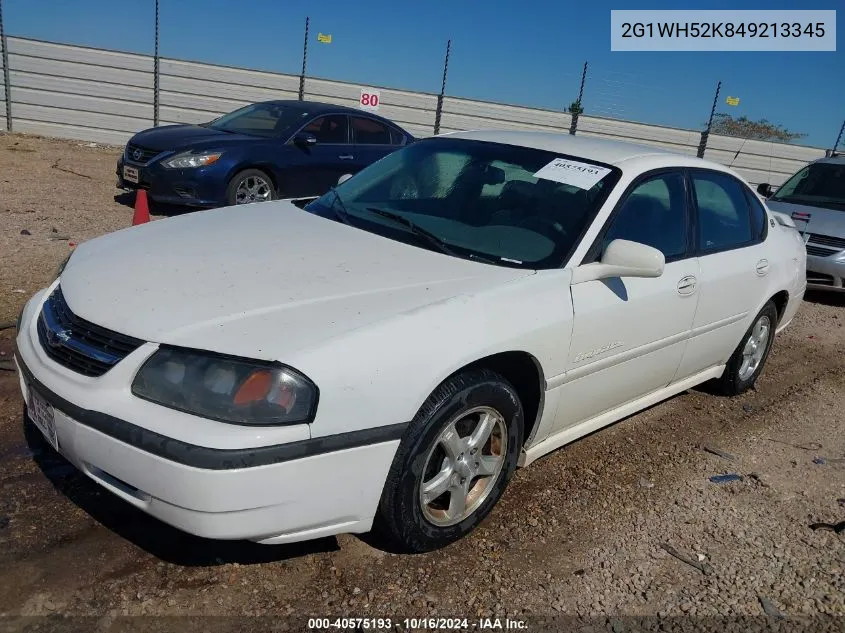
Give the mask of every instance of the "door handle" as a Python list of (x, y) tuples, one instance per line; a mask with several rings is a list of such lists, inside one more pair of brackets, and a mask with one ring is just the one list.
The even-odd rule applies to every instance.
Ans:
[(691, 295), (695, 292), (697, 285), (697, 280), (694, 276), (690, 275), (684, 277), (678, 282), (677, 287), (677, 291), (680, 295), (685, 296)]
[(770, 265), (767, 259), (763, 259), (757, 262), (756, 271), (757, 275), (761, 276), (765, 276), (769, 271)]
[(354, 159), (354, 156), (350, 154), (346, 154), (342, 155), (339, 155), (338, 158), (340, 160), (350, 160)]

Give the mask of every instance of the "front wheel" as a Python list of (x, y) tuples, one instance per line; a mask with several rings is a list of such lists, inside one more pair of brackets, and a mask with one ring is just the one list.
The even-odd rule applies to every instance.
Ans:
[(723, 395), (731, 396), (741, 394), (753, 386), (762, 371), (771, 349), (778, 320), (777, 310), (772, 302), (768, 302), (757, 315), (728, 362), (721, 378), (717, 380), (715, 384), (716, 390)]
[(521, 446), (523, 427), (523, 409), (516, 391), (503, 377), (489, 370), (482, 369), (464, 372), (447, 380), (428, 398), (409, 427), (396, 454), (387, 478), (375, 524), (377, 529), (404, 552), (422, 552), (437, 549), (459, 539), (475, 528), (489, 513), (504, 491), (515, 469)]
[(247, 169), (236, 174), (231, 180), (227, 188), (227, 201), (230, 206), (272, 200), (276, 198), (276, 193), (271, 179), (265, 172), (255, 169)]

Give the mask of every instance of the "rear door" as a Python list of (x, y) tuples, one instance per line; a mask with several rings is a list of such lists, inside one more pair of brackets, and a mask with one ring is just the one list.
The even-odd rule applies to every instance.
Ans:
[(768, 291), (770, 264), (766, 257), (764, 242), (768, 231), (768, 223), (764, 211), (746, 185), (728, 173), (703, 169), (689, 169), (688, 174), (696, 224), (695, 245), (699, 260), (699, 303), (688, 348), (679, 375), (689, 375), (726, 362), (733, 352)]
[(692, 233), (685, 178), (681, 169), (654, 172), (641, 178), (631, 186), (611, 216), (601, 235), (583, 263), (597, 261), (608, 244), (615, 239), (625, 239), (653, 246), (663, 253), (666, 260), (665, 272), (658, 278), (614, 278), (577, 284), (571, 287), (574, 315), (573, 333), (555, 428), (560, 431), (667, 386), (673, 381), (682, 360), (698, 302), (697, 285), (698, 261), (691, 249)]
[(318, 144), (311, 146), (302, 146), (291, 143), (290, 161), (284, 168), (284, 177), (280, 187), (282, 197), (314, 196), (323, 194), (336, 184), (340, 176), (348, 172), (354, 156), (350, 137), (348, 116), (344, 114), (330, 114), (317, 117), (305, 125), (299, 132), (314, 134)]
[(404, 136), (383, 121), (374, 118), (362, 116), (351, 116), (351, 130), (354, 149), (354, 157), (352, 161), (354, 173), (373, 163), (399, 148), (404, 140)]

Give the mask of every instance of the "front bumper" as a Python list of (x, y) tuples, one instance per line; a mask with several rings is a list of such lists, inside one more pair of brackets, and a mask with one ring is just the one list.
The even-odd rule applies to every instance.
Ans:
[(59, 452), (91, 479), (129, 503), (167, 523), (192, 534), (214, 539), (247, 539), (264, 543), (292, 542), (347, 532), (368, 532), (404, 425), (312, 439), (307, 425), (268, 429), (227, 425), (175, 411), (134, 398), (129, 389), (132, 375), (155, 348), (151, 343), (141, 347), (100, 378), (83, 377), (52, 361), (41, 349), (34, 323), (44, 292), (27, 304), (18, 336), (16, 357), (24, 400), (29, 404), (32, 389), (53, 406)]
[(157, 161), (147, 165), (131, 163), (128, 164), (139, 171), (139, 182), (135, 183), (125, 180), (123, 174), (125, 159), (122, 155), (118, 160), (116, 168), (117, 187), (126, 190), (145, 189), (152, 200), (165, 204), (204, 207), (226, 206), (226, 190), (227, 182), (225, 174), (218, 174), (214, 167), (191, 169), (166, 169)]
[(845, 252), (830, 256), (822, 257), (807, 254), (807, 277), (808, 287), (819, 289), (839, 291), (845, 291)]

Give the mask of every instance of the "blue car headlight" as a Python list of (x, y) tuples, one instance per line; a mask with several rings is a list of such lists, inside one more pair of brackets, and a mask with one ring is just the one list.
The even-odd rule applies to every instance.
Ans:
[(212, 164), (219, 160), (223, 152), (196, 152), (188, 151), (177, 154), (161, 163), (165, 168), (176, 169), (205, 167)]
[(295, 370), (284, 365), (176, 347), (162, 347), (142, 365), (132, 384), (132, 393), (138, 397), (171, 408), (203, 417), (234, 424), (266, 426), (305, 423), (312, 421), (316, 411), (318, 390), (310, 380)]

